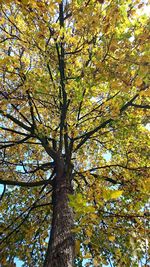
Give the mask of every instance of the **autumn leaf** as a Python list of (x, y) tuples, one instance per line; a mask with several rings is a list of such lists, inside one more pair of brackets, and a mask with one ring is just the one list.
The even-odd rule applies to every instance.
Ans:
[(1, 0), (0, 33), (0, 91), (0, 199), (1, 231), (0, 240), (1, 264), (5, 266), (14, 266), (16, 259), (22, 260), (24, 266), (47, 267), (54, 264), (59, 267), (61, 261), (65, 267), (74, 262), (76, 267), (82, 265), (85, 257), (87, 263), (96, 266), (109, 264), (115, 267), (137, 265), (147, 257), (148, 213), (149, 189), (148, 183), (149, 173), (149, 99), (149, 18), (147, 14), (148, 7), (146, 2), (140, 0), (134, 1), (74, 0), (67, 1)]
[(111, 193), (110, 195), (112, 199), (118, 198), (122, 195), (123, 191), (121, 190), (116, 190), (112, 192)]
[(80, 253), (80, 240), (76, 240), (75, 243), (75, 255), (79, 255)]
[(110, 236), (108, 237), (109, 241), (114, 242), (115, 240), (115, 236)]

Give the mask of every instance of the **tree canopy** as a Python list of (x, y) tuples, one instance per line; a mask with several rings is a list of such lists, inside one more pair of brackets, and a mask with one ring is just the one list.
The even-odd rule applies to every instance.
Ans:
[(12, 266), (16, 257), (24, 262), (23, 266), (42, 266), (45, 260), (49, 236), (51, 231), (51, 224), (54, 216), (52, 195), (54, 190), (54, 183), (57, 172), (58, 162), (63, 160), (65, 172), (71, 181), (72, 191), (67, 191), (69, 204), (74, 213), (74, 226), (71, 231), (75, 239), (75, 266), (140, 266), (148, 266), (148, 199), (149, 195), (148, 184), (149, 168), (148, 163), (149, 143), (149, 131), (147, 127), (149, 116), (149, 82), (148, 78), (149, 64), (149, 18), (144, 12), (148, 5), (140, 0), (85, 0), (21, 0), (0, 0), (1, 9), (0, 26), (0, 45), (1, 49), (0, 70), (1, 97), (0, 108), (0, 184), (4, 186), (1, 196), (1, 209), (0, 213), (1, 229), (0, 245), (2, 266)]

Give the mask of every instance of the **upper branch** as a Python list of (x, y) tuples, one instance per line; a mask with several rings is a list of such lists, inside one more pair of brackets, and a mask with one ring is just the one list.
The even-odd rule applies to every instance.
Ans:
[[(101, 129), (105, 127), (115, 120), (116, 119), (111, 118), (107, 119), (107, 120), (103, 122), (92, 130), (79, 137), (75, 138), (78, 139), (82, 138), (82, 139), (78, 144), (74, 150), (75, 151), (77, 151), (91, 136), (95, 133)], [(139, 94), (139, 93), (137, 94), (133, 97), (120, 108), (120, 116), (128, 107), (132, 106), (140, 108), (140, 107), (143, 108), (145, 107), (139, 105), (133, 104), (133, 100), (134, 101), (138, 98)], [(141, 90), (145, 90), (148, 86), (149, 85), (144, 85), (142, 89), (141, 87)], [(146, 105), (146, 108), (148, 108), (150, 107)]]
[[(60, 93), (60, 108), (61, 112), (60, 119), (60, 138), (59, 151), (62, 151), (63, 143), (63, 129), (65, 133), (64, 135), (64, 138), (65, 150), (68, 151), (68, 136), (67, 131), (66, 116), (69, 103), (67, 100), (67, 94), (65, 88), (65, 58), (64, 60), (65, 55), (64, 46), (63, 42), (64, 36), (61, 37), (60, 46), (60, 52), (59, 49), (58, 44), (56, 44), (57, 51), (59, 63), (60, 81), (60, 86), (61, 90)], [(63, 0), (59, 5), (59, 18), (60, 28), (64, 28), (64, 15)], [(62, 103), (61, 101), (62, 98)]]

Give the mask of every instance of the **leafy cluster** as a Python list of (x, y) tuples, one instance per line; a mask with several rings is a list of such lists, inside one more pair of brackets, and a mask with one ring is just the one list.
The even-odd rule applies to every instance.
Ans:
[(147, 128), (150, 107), (148, 102), (149, 90), (148, 72), (149, 68), (149, 18), (144, 12), (146, 4), (139, 0), (117, 0), (111, 1), (89, 0), (85, 1), (81, 0), (64, 1), (56, 0), (14, 0), (1, 0), (0, 37), (1, 54), (0, 69), (1, 100), (0, 105), (0, 146), (1, 150), (0, 159), (0, 182), (4, 187), (1, 197), (1, 262), (2, 266), (13, 266), (15, 256), (24, 262), (24, 266), (41, 266), (45, 256), (52, 215), (52, 197), (53, 181), (56, 173), (55, 164), (56, 152), (59, 152), (67, 163), (71, 161), (73, 167), (72, 180), (75, 194), (68, 197), (75, 213), (75, 226), (72, 231), (76, 234), (76, 264), (81, 267), (86, 258), (86, 266), (101, 266), (110, 264), (112, 266), (138, 266), (140, 261), (142, 266), (148, 265), (148, 251), (147, 238), (149, 213), (147, 207), (149, 193), (148, 188), (148, 152), (149, 132)]

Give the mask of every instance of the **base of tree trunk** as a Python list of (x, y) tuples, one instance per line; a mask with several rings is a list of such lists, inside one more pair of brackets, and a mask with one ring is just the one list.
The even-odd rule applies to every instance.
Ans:
[(74, 260), (75, 252), (74, 254), (75, 246), (74, 235), (72, 231), (73, 226), (74, 222), (73, 215), (73, 211), (69, 204), (68, 194), (71, 194), (73, 191), (71, 187), (70, 179), (66, 178), (68, 177), (63, 175), (57, 177), (56, 176), (54, 180), (53, 191), (52, 201), (53, 203), (53, 208), (52, 227), (50, 233), (50, 238), (47, 253), (46, 259), (44, 265), (44, 267), (73, 267), (74, 265)]

